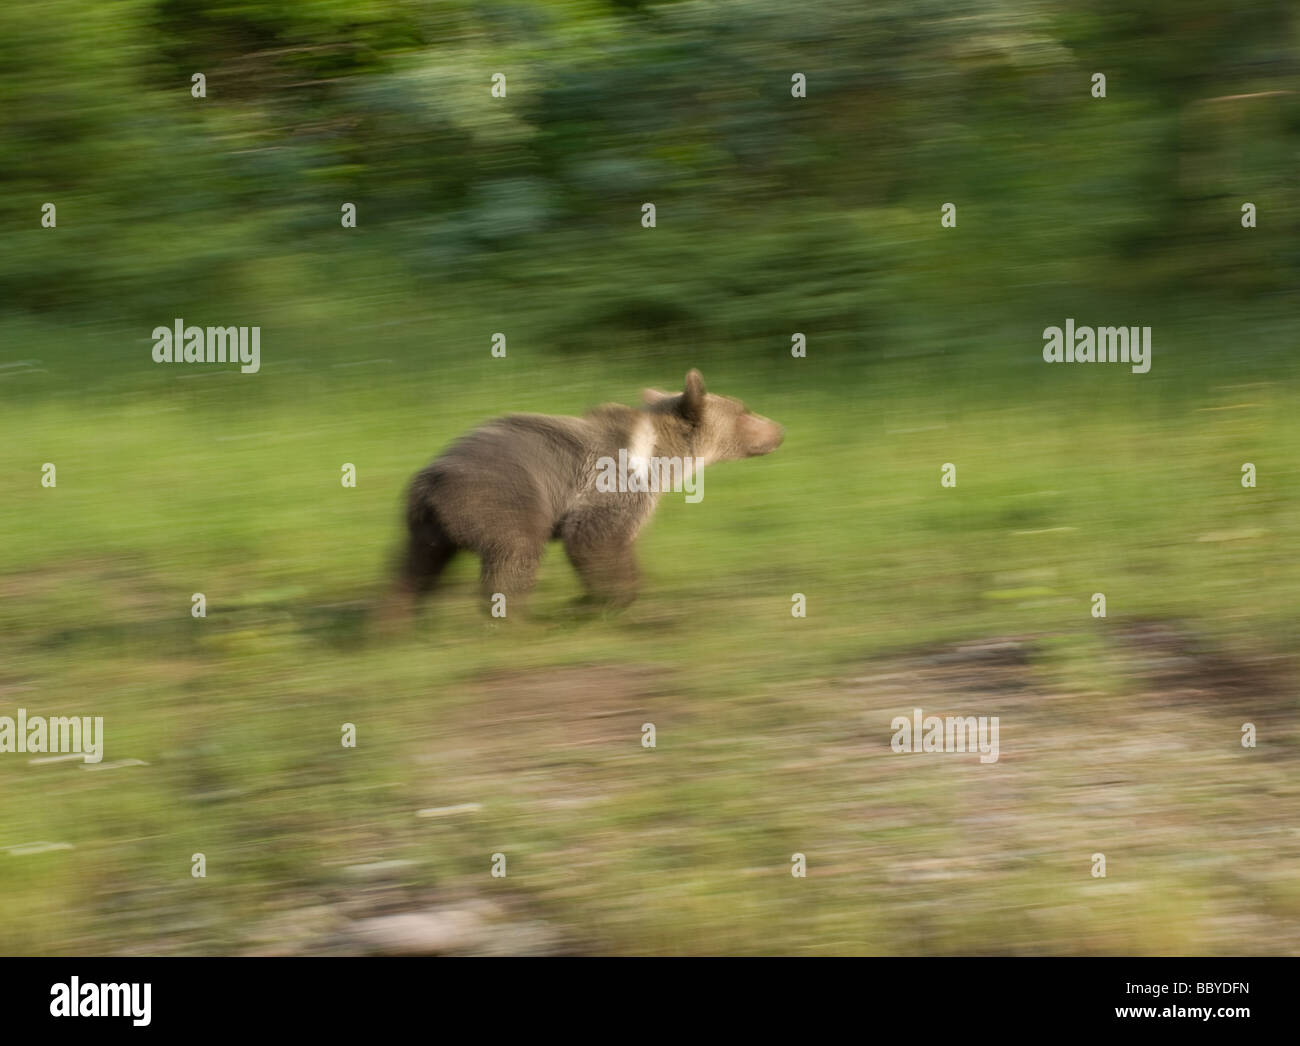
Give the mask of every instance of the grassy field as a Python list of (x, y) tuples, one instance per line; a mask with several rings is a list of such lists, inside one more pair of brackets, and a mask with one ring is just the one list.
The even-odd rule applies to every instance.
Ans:
[[(0, 757), (0, 951), (11, 953), (350, 952), (367, 920), (393, 912), (460, 913), (468, 927), (450, 950), (640, 953), (1294, 953), (1300, 950), (1300, 740), (1296, 728), (1300, 412), (1289, 323), (1253, 316), (1247, 343), (1235, 318), (1157, 320), (1153, 372), (1041, 363), (1041, 329), (1067, 312), (919, 315), (905, 339), (882, 329), (879, 346), (845, 342), (791, 360), (787, 335), (725, 352), (683, 344), (671, 366), (647, 363), (635, 343), (556, 356), (519, 317), (504, 361), (486, 351), (499, 319), (447, 300), (414, 312), (375, 299), (360, 313), (305, 300), (263, 328), (263, 370), (255, 380), (221, 368), (162, 368), (149, 362), (148, 326), (5, 321), (0, 440), (6, 449), (0, 570), (0, 714), (104, 716), (104, 765)], [(788, 428), (777, 454), (709, 469), (700, 505), (667, 496), (642, 541), (643, 597), (623, 615), (584, 622), (567, 614), (578, 585), (557, 547), (546, 558), (529, 619), (490, 624), (476, 607), (476, 564), (462, 558), (411, 635), (379, 636), (370, 625), (398, 543), (402, 487), (412, 472), (475, 421), (517, 409), (572, 414), (604, 401), (634, 402), (641, 386), (678, 387), (687, 366)], [(912, 711), (1002, 717), (1001, 759), (891, 753), (890, 719)], [(1259, 748), (1240, 746), (1245, 721), (1258, 726)], [(1258, 466), (1258, 488), (1241, 487), (1242, 463)], [(340, 746), (342, 723), (357, 725), (358, 747)], [(57, 488), (40, 486), (42, 463), (57, 465)], [(807, 855), (808, 878), (791, 877), (793, 853)], [(356, 464), (358, 487), (340, 486), (342, 464)], [(190, 617), (194, 592), (207, 596), (207, 618)], [(807, 595), (807, 618), (791, 617), (792, 594)], [(957, 487), (940, 487), (940, 467), (956, 464)], [(641, 747), (642, 724), (656, 724), (657, 748)], [(1106, 594), (1107, 618), (1090, 615), (1094, 592)], [(497, 851), (509, 862), (505, 879), (488, 874)], [(1107, 878), (1091, 876), (1093, 853), (1106, 854)], [(207, 878), (190, 876), (194, 853), (206, 855)]]

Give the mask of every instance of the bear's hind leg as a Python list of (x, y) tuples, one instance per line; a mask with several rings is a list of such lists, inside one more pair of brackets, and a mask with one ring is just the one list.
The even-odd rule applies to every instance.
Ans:
[(433, 589), (439, 578), (458, 550), (438, 528), (435, 534), (426, 529), (413, 530), (410, 536), (400, 576), (400, 586), (414, 600), (426, 595)]
[(393, 632), (411, 618), (419, 601), (431, 591), (442, 573), (458, 551), (458, 547), (449, 537), (435, 516), (430, 514), (409, 520), (409, 532), (406, 546), (402, 552), (396, 578), (379, 610), (379, 624), (383, 630)]

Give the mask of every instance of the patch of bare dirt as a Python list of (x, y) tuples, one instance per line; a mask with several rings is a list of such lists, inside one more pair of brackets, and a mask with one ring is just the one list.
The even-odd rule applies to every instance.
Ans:
[(467, 700), (459, 706), (458, 727), (485, 744), (497, 740), (509, 744), (525, 735), (559, 749), (636, 741), (643, 723), (672, 704), (661, 667), (649, 665), (594, 665), (540, 668), (483, 676), (470, 685)]
[(1163, 621), (1142, 621), (1126, 627), (1116, 635), (1121, 647), (1119, 657), (1127, 668), (1142, 680), (1151, 699), (1176, 704), (1198, 703), (1210, 710), (1231, 710), (1247, 704), (1265, 714), (1294, 709), (1297, 690), (1297, 668), (1294, 657), (1249, 651), (1228, 650), (1214, 641), (1174, 623)]

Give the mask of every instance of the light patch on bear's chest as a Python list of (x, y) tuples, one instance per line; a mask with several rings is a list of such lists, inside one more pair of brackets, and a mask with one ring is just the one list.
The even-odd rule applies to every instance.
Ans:
[(628, 468), (644, 475), (648, 472), (649, 460), (654, 454), (656, 440), (654, 426), (648, 418), (639, 419), (630, 439), (628, 449)]

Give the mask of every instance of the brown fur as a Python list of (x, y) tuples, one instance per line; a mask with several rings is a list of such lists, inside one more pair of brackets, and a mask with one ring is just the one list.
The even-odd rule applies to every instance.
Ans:
[(785, 432), (777, 423), (748, 411), (740, 401), (707, 393), (699, 371), (689, 371), (682, 394), (645, 390), (643, 407), (605, 405), (580, 418), (539, 415), (511, 415), (490, 422), (462, 437), (413, 478), (409, 491), (406, 521), (410, 537), (398, 589), (409, 604), (428, 592), (457, 551), (470, 549), (481, 557), (483, 595), (505, 594), (509, 612), (533, 585), (545, 544), (552, 539), (561, 540), (592, 601), (618, 607), (634, 600), (638, 578), (632, 543), (656, 506), (659, 493), (596, 490), (597, 458), (618, 458), (619, 450), (649, 443), (655, 456), (703, 459), (704, 464), (769, 453), (781, 443)]

